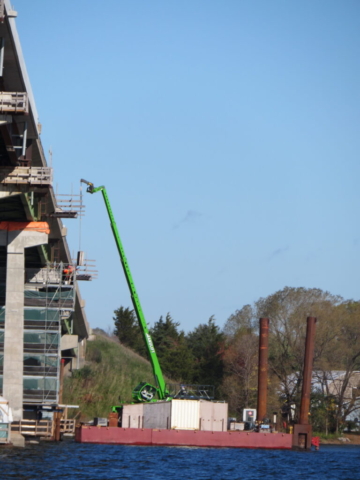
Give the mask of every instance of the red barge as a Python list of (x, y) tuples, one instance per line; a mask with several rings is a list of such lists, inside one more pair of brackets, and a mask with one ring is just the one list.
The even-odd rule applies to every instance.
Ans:
[(146, 429), (111, 427), (89, 426), (82, 425), (76, 428), (75, 440), (80, 443), (114, 444), (129, 445), (170, 446), (209, 447), (232, 448), (253, 448), (276, 449), (291, 449), (293, 446), (293, 435), (285, 433), (263, 433), (236, 431), (221, 432), (178, 430), (156, 429)]

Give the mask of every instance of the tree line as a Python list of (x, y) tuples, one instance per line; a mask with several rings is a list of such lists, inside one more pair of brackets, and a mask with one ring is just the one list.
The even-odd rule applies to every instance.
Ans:
[[(306, 317), (313, 316), (317, 318), (310, 421), (315, 431), (336, 432), (346, 427), (345, 419), (358, 409), (360, 418), (360, 302), (350, 301), (315, 288), (311, 289), (287, 287), (267, 297), (258, 299), (251, 305), (245, 305), (230, 316), (221, 330), (212, 315), (208, 321), (186, 334), (180, 328), (180, 323), (175, 321), (169, 313), (156, 322), (150, 331), (163, 373), (173, 380), (184, 383), (214, 385), (216, 389), (216, 397), (227, 400), (231, 414), (239, 417), (244, 407), (256, 408), (257, 395), (258, 341), (259, 317), (270, 318), (269, 348), (268, 414), (280, 411), (285, 419), (296, 422), (301, 392), (306, 329)], [(145, 345), (134, 311), (128, 308), (121, 307), (114, 312), (115, 334), (121, 342), (143, 356), (147, 356)]]

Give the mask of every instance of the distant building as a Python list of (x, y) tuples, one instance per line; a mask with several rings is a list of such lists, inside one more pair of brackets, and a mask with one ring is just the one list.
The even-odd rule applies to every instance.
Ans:
[[(343, 409), (345, 413), (349, 406), (351, 408), (351, 412), (345, 416), (345, 422), (349, 422), (352, 421), (360, 425), (360, 371), (355, 371), (351, 373), (344, 391), (342, 392), (346, 378), (346, 371), (339, 371), (333, 370), (329, 371), (315, 370), (312, 374), (312, 392), (334, 397), (335, 401), (337, 399), (343, 398)], [(287, 388), (295, 391), (299, 376), (298, 374), (293, 374), (288, 376), (287, 381)], [(284, 384), (281, 389), (284, 391)]]

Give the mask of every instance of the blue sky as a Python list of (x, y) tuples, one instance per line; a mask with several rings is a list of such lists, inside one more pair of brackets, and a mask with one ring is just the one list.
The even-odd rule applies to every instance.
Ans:
[[(307, 0), (301, 1), (263, 0), (123, 1), (91, 2), (83, 0), (61, 2), (14, 0), (18, 29), (43, 131), (42, 140), (46, 152), (52, 147), (55, 180), (59, 193), (78, 193), (80, 177), (106, 186), (147, 321), (152, 324), (168, 312), (187, 332), (214, 315), (220, 327), (236, 309), (287, 286), (317, 287), (348, 299), (359, 299), (360, 275), (359, 176), (360, 126), (360, 5), (358, 1)], [(91, 327), (109, 328), (115, 308), (131, 303), (100, 193), (85, 196), (86, 214), (81, 223), (81, 249), (97, 264), (99, 279), (80, 285)], [(79, 220), (67, 220), (69, 246), (74, 255), (79, 248)]]

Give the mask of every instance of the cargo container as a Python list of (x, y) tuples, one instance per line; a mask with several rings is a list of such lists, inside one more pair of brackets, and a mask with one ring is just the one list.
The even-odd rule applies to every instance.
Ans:
[(171, 429), (190, 430), (198, 430), (200, 421), (200, 400), (179, 400), (173, 399), (171, 402)]

